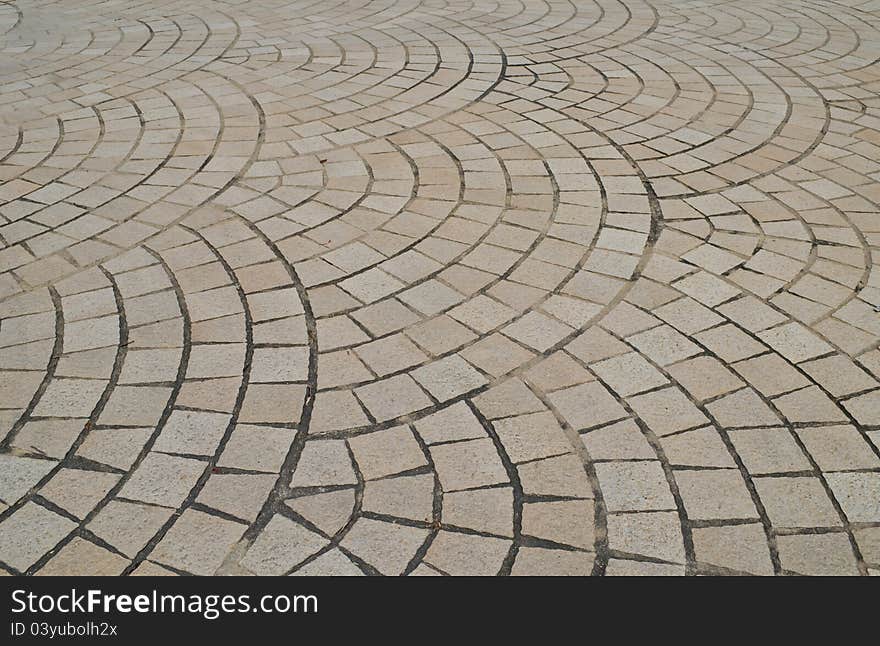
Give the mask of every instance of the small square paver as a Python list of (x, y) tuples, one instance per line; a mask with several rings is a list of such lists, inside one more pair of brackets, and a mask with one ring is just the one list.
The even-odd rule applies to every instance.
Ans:
[(431, 446), (430, 451), (443, 491), (452, 491), (509, 482), (508, 476), (497, 450), (492, 441), (487, 438)]
[(634, 461), (632, 462), (615, 462), (599, 463), (595, 465), (596, 473), (609, 512), (661, 510), (675, 509), (675, 503), (664, 472), (658, 461)]
[(821, 482), (816, 477), (761, 477), (754, 480), (755, 487), (772, 525), (778, 528), (804, 528), (841, 526), (841, 520)]
[(693, 520), (752, 519), (758, 519), (758, 514), (742, 476), (739, 471), (731, 469), (706, 469), (708, 470), (676, 471), (675, 478), (688, 517)]
[(168, 507), (178, 507), (186, 497), (207, 465), (202, 461), (150, 451), (135, 469), (130, 478), (120, 490), (120, 496), (132, 500)]
[(21, 571), (25, 571), (60, 542), (64, 537), (76, 527), (75, 523), (69, 519), (32, 502), (28, 502), (0, 523), (0, 560)]
[(356, 389), (355, 394), (377, 420), (382, 421), (396, 418), (427, 407), (432, 403), (427, 395), (409, 375), (400, 375), (376, 382)]
[(658, 435), (665, 435), (708, 423), (708, 419), (679, 389), (671, 387), (632, 397), (629, 402), (636, 414)]
[(729, 432), (729, 437), (745, 467), (753, 475), (806, 471), (812, 468), (810, 463), (788, 429), (784, 428), (757, 428), (749, 429), (733, 430)]
[(880, 522), (880, 472), (871, 472), (839, 473), (830, 473), (825, 476), (829, 486), (847, 518), (852, 523), (862, 522), (873, 523)]
[(365, 479), (374, 479), (417, 468), (427, 464), (425, 457), (411, 430), (405, 425), (354, 437), (348, 441), (355, 460)]

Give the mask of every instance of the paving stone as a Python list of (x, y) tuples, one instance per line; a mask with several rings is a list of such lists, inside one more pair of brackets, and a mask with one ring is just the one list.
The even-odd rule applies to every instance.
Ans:
[(857, 472), (855, 473), (830, 473), (826, 475), (827, 482), (844, 513), (850, 522), (877, 522), (880, 517), (880, 472)]
[(596, 464), (596, 473), (609, 512), (624, 511), (639, 511), (675, 509), (675, 504), (666, 477), (659, 462), (654, 461), (612, 462)]
[(219, 466), (278, 474), (296, 434), (295, 430), (282, 427), (239, 424), (231, 433), (218, 461)]
[(149, 452), (120, 490), (120, 495), (129, 499), (163, 506), (176, 507), (182, 503), (204, 470), (206, 465), (202, 461), (154, 452)]
[(357, 484), (357, 478), (344, 441), (340, 440), (308, 441), (300, 456), (299, 462), (292, 479), (291, 486), (298, 487), (304, 487), (334, 485)]
[(662, 436), (704, 424), (709, 421), (705, 416), (694, 404), (689, 401), (681, 391), (676, 388), (667, 388), (634, 397), (628, 401), (636, 413), (651, 429), (655, 433)]
[(28, 502), (0, 523), (0, 560), (21, 571), (25, 571), (35, 563), (46, 553), (53, 548), (70, 532), (76, 527), (74, 522), (32, 502)]
[(430, 405), (430, 400), (412, 378), (407, 375), (401, 375), (379, 382), (355, 390), (357, 396), (375, 418), (380, 421), (391, 419), (422, 409)]
[(290, 575), (294, 576), (363, 576), (363, 572), (337, 548), (326, 552), (299, 568)]
[(173, 410), (154, 445), (155, 450), (171, 453), (198, 455), (213, 455), (225, 433), (230, 420), (229, 415), (197, 411)]
[(557, 543), (583, 549), (592, 549), (594, 540), (593, 527), (593, 505), (591, 501), (550, 501), (544, 502), (527, 503), (523, 505), (523, 533), (532, 536)]
[(411, 430), (407, 427), (401, 426), (354, 437), (348, 442), (362, 475), (368, 480), (395, 474), (417, 468), (427, 464), (425, 457)]
[(369, 519), (361, 517), (341, 541), (341, 546), (354, 554), (383, 574), (390, 575), (400, 575), (429, 534), (426, 530)]
[(495, 446), (491, 440), (487, 438), (433, 446), (429, 448), (443, 491), (452, 491), (508, 482), (508, 477)]
[(478, 419), (464, 402), (458, 402), (423, 418), (415, 423), (416, 431), (427, 444), (485, 437), (486, 433)]
[(258, 575), (275, 576), (284, 574), (326, 545), (327, 541), (313, 532), (283, 516), (275, 515), (269, 522), (250, 547), (241, 561), (241, 565)]
[(628, 514), (612, 514), (608, 516), (608, 540), (609, 548), (622, 553), (657, 558), (674, 563), (684, 563), (685, 555), (680, 522), (677, 514), (669, 512), (641, 512)]
[(880, 466), (880, 461), (868, 443), (861, 435), (855, 427), (847, 425), (796, 429), (796, 432), (812, 457), (823, 471), (838, 471), (864, 469), (875, 469)]
[(66, 545), (37, 572), (37, 576), (117, 576), (121, 574), (128, 564), (128, 560), (104, 548), (78, 537)]
[(726, 526), (694, 528), (693, 533), (694, 549), (698, 562), (717, 567), (755, 575), (773, 575), (773, 569), (764, 529), (758, 523)]
[(443, 512), (442, 517), (445, 524), (508, 537), (513, 535), (513, 493), (510, 487), (495, 487), (485, 489), (446, 493), (443, 499)]
[(303, 496), (285, 501), (288, 506), (326, 534), (332, 536), (346, 525), (351, 516), (355, 503), (355, 497), (353, 489), (342, 490)]
[(621, 559), (610, 559), (606, 568), (605, 576), (684, 576), (685, 572), (684, 566), (679, 566), (648, 561), (631, 560)]
[(802, 575), (825, 576), (834, 576), (857, 575), (858, 571), (851, 545), (846, 535), (841, 533), (831, 533), (827, 534), (809, 534), (778, 536), (777, 541), (780, 560), (783, 570)]
[(430, 474), (419, 475), (401, 476), (372, 481), (365, 483), (362, 505), (362, 509), (366, 511), (418, 521), (426, 522), (433, 516), (434, 490), (434, 479)]
[(744, 480), (737, 470), (712, 469), (695, 471), (675, 471), (675, 477), (688, 517), (695, 520), (746, 519), (758, 517), (757, 511), (746, 487)]
[(818, 479), (810, 477), (764, 477), (755, 479), (755, 486), (762, 503), (772, 524), (780, 528), (798, 527), (802, 528), (817, 527), (832, 527), (841, 525), (840, 519), (821, 483)]
[(171, 516), (173, 511), (166, 508), (116, 500), (112, 500), (86, 525), (89, 530), (127, 556), (134, 558), (147, 544)]
[[(219, 568), (227, 554), (242, 535), (247, 526), (195, 510), (187, 509), (152, 551), (151, 558), (158, 562), (186, 572), (204, 576), (213, 574)], [(205, 542), (203, 536), (211, 536), (213, 540)]]
[(53, 460), (43, 460), (11, 455), (0, 455), (0, 500), (9, 505), (14, 504), (52, 470), (58, 464)]
[(200, 503), (217, 510), (251, 522), (255, 520), (277, 479), (274, 475), (221, 473), (212, 473), (196, 499)]
[(553, 415), (547, 412), (519, 416), (497, 420), (493, 424), (500, 440), (511, 460), (515, 463), (527, 462), (539, 458), (544, 458), (569, 452), (571, 447), (565, 434)]
[(759, 428), (730, 431), (729, 437), (749, 473), (755, 475), (804, 471), (812, 469), (809, 461), (792, 436), (788, 429), (780, 428)]
[(595, 382), (590, 382), (581, 385), (555, 392), (548, 398), (568, 423), (577, 430), (586, 429), (628, 416), (626, 411), (601, 383)]
[(518, 552), (512, 568), (511, 574), (515, 576), (586, 576), (592, 573), (593, 567), (593, 556), (589, 553), (556, 549), (521, 547)]
[(40, 491), (41, 496), (79, 518), (85, 518), (116, 484), (121, 476), (116, 474), (77, 469), (60, 469)]

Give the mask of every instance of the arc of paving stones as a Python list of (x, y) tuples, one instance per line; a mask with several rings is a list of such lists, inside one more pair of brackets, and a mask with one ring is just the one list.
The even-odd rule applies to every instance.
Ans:
[(685, 12), (673, 2), (503, 3), (491, 7), (412, 2), (248, 3), (63, 4), (35, 1), (0, 4), (0, 49), (7, 58), (0, 95), (0, 414), (5, 438), (0, 441), (0, 567), (12, 573), (557, 574), (870, 574), (878, 567), (878, 294), (873, 269), (877, 233), (876, 8), (869, 4), (771, 2), (757, 7), (704, 5)]

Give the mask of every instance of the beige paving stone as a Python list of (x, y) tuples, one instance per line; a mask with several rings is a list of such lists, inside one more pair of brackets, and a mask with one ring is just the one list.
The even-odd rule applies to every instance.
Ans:
[(591, 457), (597, 460), (632, 459), (652, 459), (656, 456), (655, 452), (636, 423), (630, 419), (611, 424), (588, 432), (581, 435), (582, 441)]
[(592, 573), (593, 567), (593, 557), (590, 553), (557, 549), (522, 547), (518, 552), (512, 568), (511, 574), (515, 576), (586, 576)]
[(430, 405), (430, 401), (425, 393), (409, 375), (399, 375), (382, 381), (378, 381), (358, 389), (354, 392), (360, 400), (377, 420), (382, 421), (392, 419), (421, 409)]
[(363, 572), (346, 556), (339, 549), (332, 549), (324, 553), (296, 570), (290, 576), (363, 576)]
[(594, 540), (592, 516), (593, 506), (591, 501), (549, 501), (547, 502), (528, 503), (523, 506), (523, 533), (557, 543), (583, 549), (592, 549)]
[(751, 524), (696, 528), (693, 531), (694, 550), (698, 561), (707, 565), (753, 575), (773, 575), (773, 569), (764, 529), (757, 523)]
[(600, 425), (627, 416), (626, 411), (601, 383), (595, 382), (591, 382), (555, 392), (548, 397), (551, 403), (557, 408), (564, 419), (576, 430), (580, 430)]
[(489, 438), (431, 446), (430, 451), (443, 491), (452, 491), (508, 482), (506, 471), (496, 448)]
[(418, 468), (427, 464), (425, 457), (411, 430), (404, 426), (399, 426), (354, 437), (349, 440), (348, 444), (360, 471), (365, 479), (374, 479)]
[(41, 496), (82, 520), (103, 499), (119, 480), (118, 474), (78, 469), (60, 469), (39, 492)]
[(198, 460), (154, 452), (149, 452), (137, 467), (120, 491), (120, 496), (133, 500), (168, 507), (177, 507), (182, 502), (205, 468), (206, 464)]
[(513, 536), (513, 493), (510, 487), (494, 487), (492, 488), (448, 493), (444, 495), (442, 517), (445, 524), (508, 537)]
[(280, 515), (275, 515), (250, 547), (241, 562), (242, 566), (259, 575), (279, 575), (284, 574), (323, 547), (327, 541), (304, 527)]
[(426, 522), (432, 517), (433, 509), (434, 478), (430, 475), (407, 475), (366, 482), (362, 503), (362, 508), (367, 511), (413, 520)]
[(493, 425), (504, 448), (511, 460), (515, 463), (527, 462), (539, 458), (544, 458), (569, 452), (571, 447), (563, 431), (553, 415), (548, 412), (543, 412), (507, 418), (495, 421)]
[(16, 502), (57, 466), (57, 462), (53, 460), (41, 460), (27, 457), (11, 455), (0, 455), (0, 500), (10, 505)]
[(655, 461), (634, 461), (598, 463), (595, 467), (600, 487), (609, 512), (662, 510), (675, 509), (675, 504), (665, 474), (659, 462)]
[(753, 475), (796, 472), (811, 470), (811, 464), (787, 428), (757, 428), (729, 431), (729, 437), (745, 467)]
[(415, 423), (415, 429), (421, 437), (427, 444), (485, 437), (486, 433), (479, 420), (465, 402), (458, 402), (422, 418)]
[(427, 537), (428, 531), (421, 529), (364, 518), (360, 518), (342, 540), (341, 546), (354, 554), (383, 574), (390, 575), (398, 575), (402, 573), (411, 559)]
[(682, 466), (732, 468), (736, 465), (718, 431), (711, 427), (706, 427), (661, 438), (659, 442), (668, 460), (671, 465)]
[(795, 574), (819, 576), (834, 576), (857, 575), (858, 571), (851, 544), (844, 533), (829, 533), (827, 534), (808, 534), (780, 536), (777, 541), (781, 565), (784, 571), (789, 571)]
[(239, 414), (239, 422), (253, 422), (295, 424), (300, 421), (306, 390), (305, 386), (297, 384), (253, 384), (248, 387)]
[(608, 359), (592, 365), (590, 369), (619, 395), (624, 397), (667, 384), (669, 380), (637, 353), (633, 352)]
[(487, 383), (487, 379), (468, 363), (460, 355), (451, 355), (451, 356), (432, 362), (413, 371), (412, 376), (417, 381), (434, 397), (439, 401), (447, 401), (455, 397), (480, 387)]
[(742, 476), (738, 471), (730, 469), (707, 469), (709, 470), (676, 471), (674, 475), (688, 518), (696, 520), (744, 519), (758, 518), (758, 514)]
[(329, 536), (333, 536), (349, 522), (355, 503), (355, 495), (353, 490), (345, 489), (312, 495), (303, 496), (286, 501), (287, 506), (296, 512), (323, 532)]
[(651, 557), (673, 563), (683, 563), (685, 559), (684, 545), (678, 515), (671, 512), (641, 512), (628, 514), (611, 514), (608, 518), (608, 547), (620, 553)]
[(474, 403), (481, 413), (491, 420), (512, 415), (541, 411), (547, 408), (528, 387), (519, 379), (511, 378), (481, 393), (472, 399)]
[(0, 560), (21, 571), (25, 571), (35, 563), (46, 553), (53, 548), (70, 532), (76, 527), (74, 522), (32, 502), (28, 502), (5, 519), (0, 526)]
[(155, 450), (170, 453), (196, 455), (213, 455), (225, 433), (231, 419), (229, 415), (196, 411), (173, 410), (154, 445)]
[(490, 576), (498, 572), (509, 550), (510, 542), (502, 539), (441, 531), (432, 542), (425, 557), (426, 562), (451, 575)]
[(840, 471), (862, 469), (876, 469), (880, 464), (880, 460), (867, 442), (861, 435), (856, 428), (850, 425), (840, 425), (797, 429), (796, 432), (812, 457), (822, 471)]
[(115, 576), (120, 575), (128, 564), (127, 560), (114, 553), (81, 538), (76, 537), (51, 558), (37, 573), (38, 576)]
[(621, 559), (610, 559), (606, 568), (605, 576), (684, 576), (685, 572), (684, 566), (679, 566), (648, 561), (631, 560)]
[(856, 472), (854, 473), (831, 473), (826, 475), (827, 482), (844, 513), (850, 522), (877, 522), (880, 517), (880, 472)]
[[(173, 524), (168, 532), (152, 551), (151, 558), (162, 564), (198, 575), (211, 575), (218, 569), (229, 551), (242, 535), (247, 526), (195, 510), (189, 509)], [(203, 539), (206, 535), (213, 537), (209, 543)]]
[(218, 465), (235, 468), (262, 472), (277, 473), (280, 469), (296, 433), (294, 429), (272, 426), (263, 426), (240, 424), (235, 427), (230, 435), (218, 460)]
[(358, 483), (344, 440), (321, 440), (306, 443), (300, 456), (298, 465), (292, 479), (291, 486), (296, 487), (308, 487), (328, 485), (353, 485)]
[(844, 407), (859, 423), (869, 425), (877, 424), (880, 419), (880, 414), (878, 414), (878, 402), (880, 402), (880, 390), (875, 390), (868, 393), (847, 400), (842, 403)]
[(87, 525), (88, 529), (101, 539), (105, 541), (130, 558), (134, 558), (137, 554), (159, 530), (171, 516), (173, 511), (165, 508), (117, 500), (111, 500)]
[(764, 477), (754, 479), (755, 487), (770, 520), (774, 527), (785, 528), (829, 527), (840, 526), (840, 519), (820, 481), (812, 477)]
[(200, 503), (217, 510), (251, 522), (255, 520), (277, 479), (274, 475), (221, 473), (213, 473), (209, 477), (196, 500)]
[(696, 426), (704, 424), (710, 420), (676, 388), (670, 387), (634, 397), (628, 401), (636, 413), (651, 429), (655, 433), (662, 436)]

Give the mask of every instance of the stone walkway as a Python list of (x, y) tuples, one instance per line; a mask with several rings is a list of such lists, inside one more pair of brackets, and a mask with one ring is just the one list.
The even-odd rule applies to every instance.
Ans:
[(880, 1), (503, 0), (260, 0), (2, 0), (0, 4), (0, 471), (0, 571), (34, 574), (880, 574), (880, 280), (873, 270), (880, 248)]

